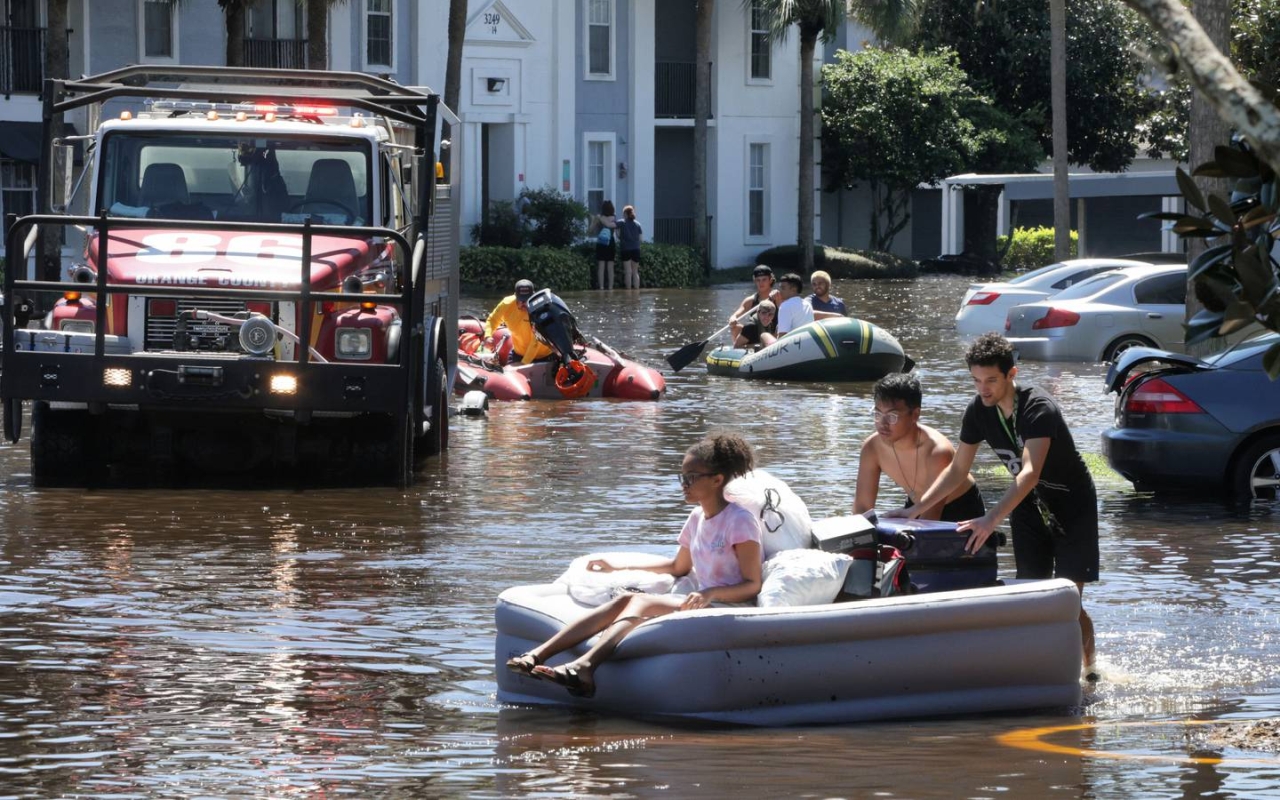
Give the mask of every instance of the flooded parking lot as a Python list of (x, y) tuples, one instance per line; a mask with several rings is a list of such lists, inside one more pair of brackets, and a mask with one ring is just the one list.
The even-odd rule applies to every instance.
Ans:
[[(704, 728), (496, 705), (493, 666), (493, 600), (508, 585), (551, 581), (575, 555), (595, 550), (670, 550), (686, 513), (675, 477), (683, 450), (710, 427), (739, 429), (756, 446), (761, 464), (790, 483), (819, 517), (847, 511), (853, 499), (858, 444), (872, 429), (869, 385), (790, 385), (708, 378), (698, 364), (668, 379), (669, 396), (659, 403), (578, 402), (495, 405), (486, 419), (455, 418), (448, 457), (429, 464), (413, 490), (199, 490), (33, 491), (26, 442), (0, 450), (0, 796), (615, 796), (722, 797), (751, 790), (756, 796), (1007, 797), (1255, 797), (1280, 791), (1280, 756), (1212, 745), (1215, 723), (1280, 716), (1280, 519), (1270, 508), (1234, 509), (1214, 501), (1143, 496), (1113, 474), (1098, 473), (1103, 580), (1084, 595), (1097, 626), (1103, 682), (1074, 713), (775, 730)], [(895, 333), (918, 366), (926, 394), (923, 419), (953, 437), (972, 389), (951, 320), (966, 282), (956, 277), (911, 282), (836, 284), (854, 313)], [(566, 295), (583, 330), (648, 363), (713, 331), (745, 292), (745, 285), (704, 290)], [(1099, 436), (1112, 420), (1112, 396), (1102, 395), (1102, 365), (1028, 363), (1019, 374), (1058, 397), (1082, 451), (1099, 468)], [(1008, 485), (997, 460), (982, 452), (978, 478), (989, 502)], [(482, 314), (495, 298), (464, 298), (463, 311)], [(900, 503), (902, 493), (885, 484), (880, 502)], [(1012, 575), (1012, 553), (1004, 552), (1000, 569)], [(938, 653), (938, 669), (963, 654)]]

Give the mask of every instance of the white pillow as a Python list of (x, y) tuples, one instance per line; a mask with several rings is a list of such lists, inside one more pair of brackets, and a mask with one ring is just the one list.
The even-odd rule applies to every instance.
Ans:
[(782, 551), (764, 562), (762, 588), (757, 598), (758, 607), (777, 607), (828, 604), (834, 600), (842, 587), (853, 558), (845, 554), (831, 553), (813, 549), (793, 549)]
[[(668, 593), (675, 582), (674, 576), (640, 569), (628, 568), (654, 564), (664, 561), (665, 557), (644, 553), (612, 553), (594, 553), (574, 559), (568, 568), (554, 583), (567, 585), (569, 595), (579, 603), (590, 606), (600, 606), (622, 591), (636, 591), (654, 594)], [(610, 572), (592, 572), (587, 569), (590, 560), (602, 558), (620, 569)]]

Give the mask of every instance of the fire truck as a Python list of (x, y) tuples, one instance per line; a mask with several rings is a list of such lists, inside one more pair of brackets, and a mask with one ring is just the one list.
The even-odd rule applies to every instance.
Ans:
[[(442, 139), (443, 126), (459, 122), (432, 91), (360, 73), (169, 66), (133, 66), (81, 79), (46, 81), (39, 214), (6, 220), (0, 396), (7, 441), (18, 442), (29, 407), (32, 478), (35, 485), (93, 485), (119, 472), (170, 475), (285, 470), (346, 483), (408, 486), (423, 460), (447, 448), (449, 391), (456, 366), (458, 280), (458, 148)], [(52, 235), (71, 244), (78, 256), (42, 270), (31, 267)], [(85, 135), (64, 136), (55, 120), (82, 114)], [(55, 164), (67, 165), (67, 180), (54, 180)]]

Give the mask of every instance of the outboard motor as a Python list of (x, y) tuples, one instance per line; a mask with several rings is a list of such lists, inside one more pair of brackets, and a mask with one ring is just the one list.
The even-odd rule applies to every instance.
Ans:
[(556, 354), (560, 364), (555, 376), (555, 385), (565, 398), (583, 397), (590, 393), (597, 381), (594, 371), (575, 357), (574, 342), (581, 338), (572, 314), (562, 300), (546, 288), (531, 295), (527, 303), (531, 322), (538, 333), (551, 347)]
[(573, 342), (578, 336), (576, 323), (566, 304), (548, 289), (543, 289), (530, 296), (527, 304), (530, 320), (537, 331), (549, 344), (564, 364), (573, 358)]

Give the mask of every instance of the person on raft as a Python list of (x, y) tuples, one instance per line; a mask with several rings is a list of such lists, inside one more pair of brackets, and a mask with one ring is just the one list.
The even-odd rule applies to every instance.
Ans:
[[(854, 514), (861, 514), (873, 509), (877, 499), (881, 475), (885, 474), (907, 494), (905, 508), (911, 508), (954, 459), (955, 449), (951, 442), (936, 429), (920, 423), (922, 392), (919, 380), (912, 374), (892, 373), (878, 380), (873, 388), (875, 432), (864, 441), (861, 449), (853, 509)], [(922, 511), (919, 517), (956, 522), (980, 517), (987, 511), (973, 476), (966, 474), (960, 485), (941, 501)]]
[(778, 305), (777, 334), (782, 336), (797, 328), (814, 321), (814, 312), (807, 298), (801, 296), (803, 281), (797, 273), (788, 273), (780, 279), (778, 284), (781, 301)]
[(765, 300), (757, 304), (755, 318), (741, 327), (739, 332), (734, 339), (734, 347), (756, 350), (769, 345), (776, 341), (776, 324), (777, 310), (775, 304), (769, 300)]
[(815, 319), (834, 318), (846, 317), (848, 313), (846, 304), (842, 299), (831, 295), (832, 282), (830, 275), (825, 271), (819, 270), (813, 272), (810, 276), (810, 284), (812, 292), (807, 298), (812, 308)]
[[(514, 293), (504, 298), (495, 307), (484, 324), (485, 341), (492, 341), (492, 348), (502, 366), (515, 360), (525, 364), (552, 356), (554, 351), (548, 344), (536, 336), (528, 311), (528, 300), (535, 292), (534, 284), (525, 278), (516, 282)], [(502, 342), (504, 338), (509, 340), (509, 348)]]
[(774, 288), (775, 280), (773, 271), (768, 265), (757, 265), (753, 271), (754, 292), (745, 298), (730, 316), (731, 335), (736, 338), (740, 332), (746, 316), (761, 302), (765, 300), (770, 300), (777, 306), (781, 301), (779, 294)]
[[(682, 528), (677, 554), (666, 563), (645, 568), (650, 571), (680, 577), (694, 573), (698, 588), (688, 595), (623, 593), (557, 633), (544, 643), (506, 662), (508, 670), (557, 683), (576, 696), (591, 697), (596, 692), (594, 673), (632, 630), (648, 619), (680, 611), (706, 608), (714, 604), (752, 604), (762, 586), (762, 534), (756, 517), (745, 508), (724, 498), (724, 487), (729, 481), (750, 471), (755, 463), (750, 445), (737, 433), (710, 434), (686, 451), (679, 476), (685, 500), (695, 506)], [(547, 660), (599, 634), (598, 640), (584, 655), (552, 668)], [(601, 558), (587, 564), (590, 571), (612, 572), (616, 567)]]

